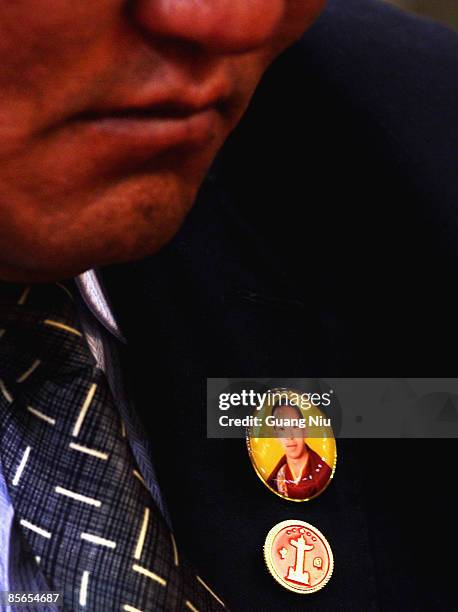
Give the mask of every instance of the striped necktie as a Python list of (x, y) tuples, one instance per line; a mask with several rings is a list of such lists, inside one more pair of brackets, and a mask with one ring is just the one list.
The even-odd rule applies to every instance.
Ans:
[(179, 553), (173, 535), (148, 490), (136, 464), (104, 373), (95, 363), (79, 326), (72, 294), (64, 284), (42, 285), (30, 287), (0, 283), (0, 464), (23, 536), (36, 559), (51, 590), (63, 593), (63, 608), (70, 610), (145, 612), (152, 610), (223, 610), (224, 604), (203, 580), (195, 574)]

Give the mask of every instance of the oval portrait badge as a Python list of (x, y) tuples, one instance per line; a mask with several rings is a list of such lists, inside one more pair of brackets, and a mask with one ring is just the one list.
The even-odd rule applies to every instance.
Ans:
[(264, 556), (268, 569), (275, 580), (285, 588), (300, 594), (308, 594), (318, 591), (326, 585), (332, 576), (334, 564), (333, 554), (329, 543), (320, 531), (311, 525), (300, 520), (288, 520), (275, 525), (269, 532), (266, 538), (264, 546)]
[(336, 444), (330, 420), (321, 409), (330, 399), (330, 394), (307, 394), (289, 389), (275, 389), (270, 391), (262, 406), (256, 410), (259, 425), (247, 429), (247, 442), (248, 452), (255, 471), (267, 487), (274, 493), (285, 499), (298, 502), (311, 500), (321, 494), (329, 484), (335, 471), (337, 457)]

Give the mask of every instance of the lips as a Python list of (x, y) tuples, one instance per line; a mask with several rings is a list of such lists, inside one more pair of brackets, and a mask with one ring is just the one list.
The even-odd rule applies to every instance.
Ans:
[(94, 120), (107, 118), (130, 119), (187, 119), (193, 116), (218, 107), (222, 105), (222, 100), (219, 98), (212, 98), (206, 101), (180, 100), (172, 100), (159, 101), (155, 103), (139, 105), (134, 103), (116, 107), (97, 110), (82, 113), (76, 117), (81, 120)]
[(87, 115), (77, 120), (80, 125), (86, 125), (95, 133), (104, 134), (108, 137), (138, 139), (140, 143), (156, 140), (156, 146), (174, 145), (189, 143), (202, 144), (212, 136), (212, 129), (216, 123), (217, 113), (215, 109), (207, 109), (191, 114), (167, 113), (163, 112), (152, 114), (147, 112), (131, 111), (120, 111), (115, 113), (100, 115)]
[(91, 140), (91, 146), (99, 150), (106, 150), (109, 156), (124, 157), (129, 154), (131, 161), (144, 160), (175, 150), (196, 151), (207, 148), (224, 130), (225, 101), (218, 95), (200, 96), (184, 96), (174, 99), (163, 97), (151, 104), (141, 103), (138, 99), (130, 104), (121, 104), (84, 112), (72, 118), (70, 124), (75, 134)]

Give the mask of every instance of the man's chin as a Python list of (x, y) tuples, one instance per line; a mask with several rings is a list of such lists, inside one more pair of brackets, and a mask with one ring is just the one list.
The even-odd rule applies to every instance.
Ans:
[(29, 283), (51, 282), (74, 277), (91, 268), (130, 262), (153, 255), (172, 239), (181, 226), (194, 202), (198, 187), (197, 180), (184, 185), (172, 177), (158, 181), (156, 177), (146, 176), (133, 178), (106, 190), (98, 198), (86, 199), (86, 205), (78, 207), (74, 201), (63, 210), (51, 211), (45, 216), (39, 206), (33, 207), (31, 212), (25, 213), (26, 207), (22, 208), (23, 218), (13, 217), (9, 227), (3, 226), (0, 235), (0, 279), (10, 282)]
[[(173, 236), (164, 236), (160, 241), (156, 235), (149, 238), (145, 236), (137, 243), (130, 241), (126, 244), (122, 241), (115, 240), (106, 244), (102, 239), (97, 249), (81, 251), (80, 247), (72, 251), (65, 247), (61, 248), (61, 255), (50, 256), (46, 253), (36, 252), (35, 260), (18, 259), (13, 263), (1, 262), (0, 267), (0, 280), (17, 283), (44, 283), (53, 282), (74, 277), (92, 268), (102, 267), (112, 264), (132, 262), (153, 255)], [(84, 245), (84, 238), (80, 244)]]
[(90, 235), (81, 232), (62, 242), (54, 241), (52, 246), (40, 244), (32, 248), (25, 246), (21, 253), (17, 250), (8, 257), (8, 261), (0, 261), (0, 279), (8, 282), (25, 283), (46, 283), (74, 277), (92, 268), (135, 261), (153, 255), (172, 239), (181, 225), (182, 219), (177, 218), (159, 227), (144, 222), (141, 226), (136, 224), (130, 228), (120, 229), (119, 233), (108, 233), (101, 230)]

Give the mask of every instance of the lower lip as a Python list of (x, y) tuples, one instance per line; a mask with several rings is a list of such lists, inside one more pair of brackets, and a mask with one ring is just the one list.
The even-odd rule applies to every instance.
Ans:
[(183, 118), (133, 117), (114, 117), (110, 116), (87, 119), (78, 124), (96, 140), (93, 145), (104, 144), (114, 148), (124, 148), (130, 151), (153, 156), (173, 149), (186, 148), (196, 149), (209, 144), (216, 137), (219, 123), (219, 113), (214, 109), (208, 109)]

